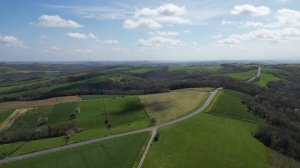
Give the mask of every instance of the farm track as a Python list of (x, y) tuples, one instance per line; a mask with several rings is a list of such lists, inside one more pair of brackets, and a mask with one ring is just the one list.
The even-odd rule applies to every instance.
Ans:
[(258, 70), (256, 76), (246, 81), (247, 82), (252, 82), (259, 78), (261, 74), (261, 68), (262, 67), (258, 66)]
[[(219, 88), (211, 92), (209, 96), (203, 105), (199, 108), (193, 112), (180, 118), (165, 123), (150, 127), (138, 130), (123, 133), (109, 136), (95, 139), (76, 143), (63, 146), (55, 148), (45, 150), (31, 153), (13, 157), (8, 158), (1, 160), (0, 159), (0, 164), (10, 163), (10, 162), (27, 159), (30, 158), (39, 156), (69, 149), (80, 146), (84, 145), (91, 144), (108, 140), (120, 137), (139, 133), (146, 132), (156, 132), (159, 128), (171, 125), (185, 120), (191, 118), (196, 115), (206, 110), (213, 101), (219, 90), (223, 89)], [(146, 155), (143, 157), (146, 157), (147, 152), (145, 151), (143, 155)], [(142, 159), (139, 164), (143, 165), (142, 164)], [(148, 148), (149, 143), (146, 147)], [(152, 142), (151, 140), (150, 143)]]
[(30, 110), (31, 109), (16, 109), (7, 119), (0, 124), (0, 132), (11, 127), (11, 126), (15, 120), (16, 119), (21, 115), (24, 114)]

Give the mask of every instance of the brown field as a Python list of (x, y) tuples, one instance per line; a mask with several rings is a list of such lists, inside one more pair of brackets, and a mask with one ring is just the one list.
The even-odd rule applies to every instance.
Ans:
[(82, 101), (81, 97), (77, 96), (67, 96), (63, 97), (58, 97), (46, 99), (33, 101), (15, 101), (0, 103), (0, 110), (18, 109), (21, 108), (27, 108), (40, 106), (44, 106), (55, 105), (55, 104), (71, 102)]
[(187, 114), (191, 112), (203, 104), (208, 96), (211, 89), (185, 89), (183, 90), (179, 90), (168, 93), (164, 93), (138, 96), (139, 97), (147, 112), (150, 117), (155, 119), (155, 124), (158, 124), (170, 121)]
[(16, 109), (11, 115), (0, 124), (0, 132), (5, 129), (9, 128), (13, 123), (15, 120), (16, 119), (21, 115), (29, 111), (30, 110), (32, 109)]

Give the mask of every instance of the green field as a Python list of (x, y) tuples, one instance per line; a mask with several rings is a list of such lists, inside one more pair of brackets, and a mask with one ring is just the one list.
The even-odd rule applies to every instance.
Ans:
[[(201, 114), (177, 124), (165, 127), (159, 130), (160, 135), (160, 139), (151, 147), (144, 163), (144, 168), (151, 167), (193, 167), (214, 168), (218, 167), (229, 168), (251, 168), (255, 167), (264, 168), (268, 168), (268, 160), (269, 152), (266, 147), (252, 136), (252, 134), (257, 128), (257, 124), (253, 123), (208, 113)], [(221, 102), (219, 101), (222, 96), (221, 94), (214, 103), (212, 107), (207, 111), (210, 112), (210, 109), (223, 111)], [(239, 112), (244, 113), (243, 109), (237, 106), (242, 106), (239, 100), (233, 103), (238, 105), (225, 107), (227, 112), (232, 106), (232, 111), (239, 110)], [(237, 111), (233, 114), (239, 113)]]
[(189, 74), (204, 73), (206, 73), (215, 72), (221, 69), (222, 67), (219, 65), (205, 65), (195, 66), (179, 65), (172, 65), (174, 66), (169, 66), (169, 71), (181, 71), (185, 72)]
[[(49, 119), (49, 124), (57, 124), (67, 122), (69, 121), (69, 117), (75, 107), (80, 107), (81, 111), (76, 120), (78, 125), (86, 131), (73, 135), (70, 141), (72, 143), (105, 136), (110, 135), (146, 127), (150, 125), (149, 119), (138, 97), (134, 96), (124, 96), (126, 97), (96, 99), (72, 103), (66, 103), (58, 104), (53, 107), (44, 107), (38, 108), (30, 112), (28, 112), (17, 118), (10, 129), (13, 131), (20, 130), (23, 128), (36, 128), (39, 115), (46, 115)], [(55, 137), (57, 138), (52, 138), (30, 141), (17, 150), (15, 150), (15, 143), (9, 144), (5, 148), (10, 150), (13, 156), (32, 152), (64, 145), (65, 141), (63, 137)], [(107, 129), (105, 122), (105, 115), (108, 114), (109, 122), (112, 126), (111, 129)], [(10, 144), (12, 148), (8, 148)], [(0, 148), (4, 145), (0, 145)]]
[(179, 117), (187, 114), (198, 108), (204, 103), (207, 98), (209, 94), (209, 93), (212, 89), (208, 88), (204, 88), (200, 89), (194, 88), (196, 89), (187, 89), (179, 90), (167, 93), (163, 93), (139, 96), (139, 97), (147, 112), (150, 117), (155, 119), (155, 124), (159, 124), (173, 120)]
[(245, 80), (253, 78), (255, 75), (256, 77), (257, 71), (258, 70), (250, 70), (252, 71), (242, 72), (232, 73), (224, 74), (227, 76), (238, 79)]
[(0, 114), (0, 123), (1, 123), (11, 114), (13, 114), (11, 113), (15, 110), (7, 110), (5, 111), (1, 111)]
[(253, 122), (258, 123), (262, 123), (265, 122), (261, 119), (255, 116), (250, 112), (248, 112), (248, 110), (246, 106), (242, 104), (241, 105), (241, 100), (245, 98), (248, 98), (249, 96), (240, 92), (229, 90), (222, 90), (218, 93), (217, 98), (217, 99), (213, 100), (216, 101), (206, 110), (210, 113), (218, 115), (222, 115), (227, 117), (231, 117), (237, 119), (241, 119), (241, 120)]
[(273, 81), (279, 80), (279, 78), (273, 75), (269, 74), (267, 74), (263, 72), (260, 77), (259, 81), (256, 82), (257, 85), (263, 87), (267, 86), (268, 82)]
[(105, 167), (114, 168), (125, 168), (132, 167), (137, 164), (141, 155), (143, 147), (147, 142), (149, 135), (148, 133), (144, 133), (140, 134), (137, 134), (126, 136), (119, 138), (93, 144), (86, 145), (54, 153), (25, 160), (13, 162), (0, 167), (7, 168), (46, 168), (63, 167), (82, 168), (86, 167), (93, 168)]

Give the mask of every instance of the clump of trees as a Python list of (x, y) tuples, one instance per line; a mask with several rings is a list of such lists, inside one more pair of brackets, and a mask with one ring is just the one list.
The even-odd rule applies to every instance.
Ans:
[(6, 130), (0, 132), (0, 143), (9, 143), (21, 141), (35, 140), (40, 139), (48, 138), (52, 137), (56, 137), (65, 135), (66, 131), (73, 127), (71, 123), (64, 123), (66, 124), (51, 125), (43, 126), (36, 129), (37, 128), (27, 129), (29, 128), (23, 129), (17, 129), (12, 131)]

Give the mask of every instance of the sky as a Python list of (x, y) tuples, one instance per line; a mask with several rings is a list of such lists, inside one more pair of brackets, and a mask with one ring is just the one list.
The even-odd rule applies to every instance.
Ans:
[(70, 1), (56, 0), (0, 0), (0, 61), (146, 61), (199, 61), (222, 60), (300, 60), (300, 0), (295, 0), (171, 0), (149, 0), (145, 1), (135, 0), (74, 0)]

